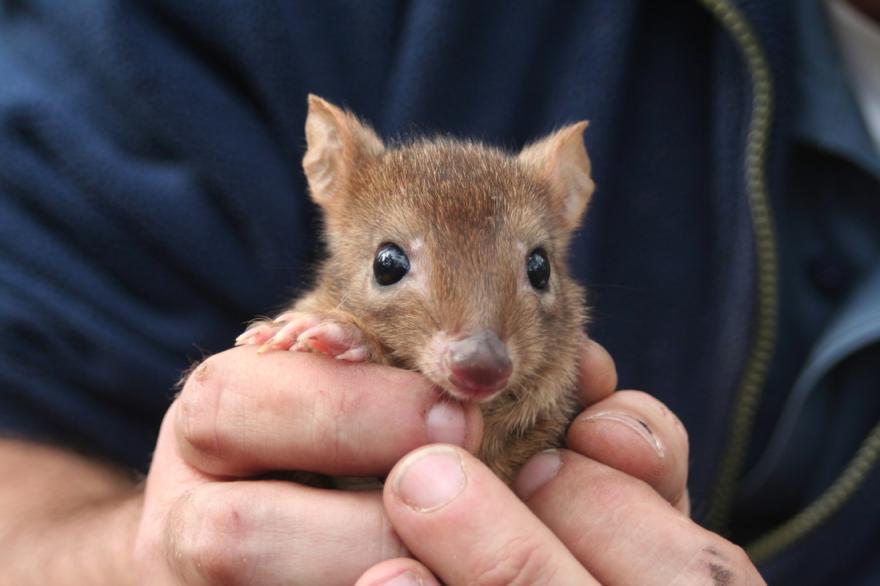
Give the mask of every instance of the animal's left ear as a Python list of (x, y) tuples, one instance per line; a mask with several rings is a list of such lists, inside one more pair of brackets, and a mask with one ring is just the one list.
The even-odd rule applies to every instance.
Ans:
[(550, 184), (554, 206), (558, 211), (564, 229), (573, 230), (579, 225), (595, 188), (591, 175), (591, 165), (583, 141), (583, 134), (588, 125), (588, 121), (582, 121), (567, 126), (556, 132), (536, 142), (526, 146), (518, 156), (519, 161), (531, 167)]

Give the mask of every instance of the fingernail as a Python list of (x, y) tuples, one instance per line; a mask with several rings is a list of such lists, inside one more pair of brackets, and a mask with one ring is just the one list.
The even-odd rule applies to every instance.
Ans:
[(540, 453), (532, 457), (523, 467), (518, 474), (514, 483), (514, 490), (523, 501), (527, 500), (540, 488), (557, 475), (562, 465), (562, 461), (558, 450), (552, 449)]
[(430, 512), (446, 505), (462, 492), (465, 485), (465, 478), (462, 461), (457, 452), (449, 446), (437, 445), (422, 449), (412, 454), (405, 459), (392, 485), (396, 494), (410, 508), (418, 512)]
[(410, 571), (408, 571), (393, 577), (387, 581), (374, 583), (374, 586), (419, 586), (423, 584), (422, 577)]
[(447, 401), (442, 401), (435, 404), (428, 412), (426, 417), (427, 437), (430, 443), (446, 443), (463, 446), (466, 438), (466, 417), (462, 406), (458, 403)]
[(579, 418), (581, 421), (593, 423), (610, 422), (620, 424), (633, 431), (641, 438), (648, 443), (661, 459), (665, 456), (665, 450), (663, 445), (648, 425), (643, 421), (623, 412), (611, 411), (607, 411), (588, 415), (584, 415)]

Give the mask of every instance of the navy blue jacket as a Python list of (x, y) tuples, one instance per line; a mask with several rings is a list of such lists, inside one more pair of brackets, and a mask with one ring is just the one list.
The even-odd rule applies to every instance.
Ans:
[[(793, 26), (788, 2), (747, 0), (527, 2), (411, 1), (238, 2), (223, 0), (85, 3), (21, 0), (3, 3), (0, 14), (0, 427), (9, 434), (70, 444), (144, 470), (174, 383), (191, 360), (228, 347), (246, 320), (276, 308), (309, 283), (308, 267), (320, 250), (301, 168), (306, 93), (313, 92), (363, 115), (384, 136), (439, 132), (476, 138), (514, 149), (568, 121), (591, 119), (586, 139), (599, 191), (573, 247), (573, 273), (589, 287), (594, 320), (590, 333), (616, 356), (622, 386), (650, 390), (681, 416), (691, 434), (691, 487), (696, 519), (752, 540), (768, 530), (737, 495), (736, 482), (759, 447), (749, 440), (758, 405), (768, 404), (770, 427), (781, 409), (760, 399), (786, 396), (766, 386), (773, 350), (808, 334), (777, 330), (779, 237), (768, 209), (785, 215), (794, 158)], [(792, 584), (880, 584), (880, 476), (869, 465), (854, 489), (812, 528), (758, 550), (759, 565), (771, 583)], [(796, 512), (822, 494), (826, 485), (814, 494), (777, 495), (754, 506)], [(858, 441), (831, 465), (833, 482), (858, 447)], [(876, 368), (853, 383), (857, 389), (880, 380)], [(782, 375), (779, 389), (793, 384)]]

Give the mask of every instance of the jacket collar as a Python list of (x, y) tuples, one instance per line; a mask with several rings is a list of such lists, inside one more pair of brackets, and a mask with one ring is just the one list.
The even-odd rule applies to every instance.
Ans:
[(809, 0), (796, 3), (795, 56), (795, 80), (797, 98), (793, 126), (795, 137), (801, 141), (838, 155), (855, 163), (871, 174), (880, 177), (880, 158), (877, 154), (846, 75), (844, 67), (828, 23), (826, 8), (820, 0)]

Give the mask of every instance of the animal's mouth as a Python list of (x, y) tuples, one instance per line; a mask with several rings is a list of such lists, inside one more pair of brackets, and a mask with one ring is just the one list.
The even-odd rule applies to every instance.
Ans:
[(434, 336), (428, 346), (426, 354), (428, 358), (426, 367), (421, 370), (455, 400), (464, 402), (485, 403), (495, 398), (509, 386), (514, 370), (511, 355), (506, 344), (490, 329), (478, 329), (465, 335), (450, 336), (445, 332), (440, 332)]
[(508, 385), (513, 369), (513, 365), (506, 345), (490, 330), (484, 330), (468, 337), (451, 342), (443, 354), (442, 365), (450, 393), (459, 398), (475, 402), (485, 402), (496, 396)]
[(502, 392), (507, 385), (510, 378), (510, 372), (499, 378), (491, 379), (484, 384), (476, 383), (472, 380), (465, 380), (455, 375), (455, 373), (450, 374), (447, 380), (449, 382), (444, 387), (451, 395), (460, 400), (481, 403), (488, 402)]

